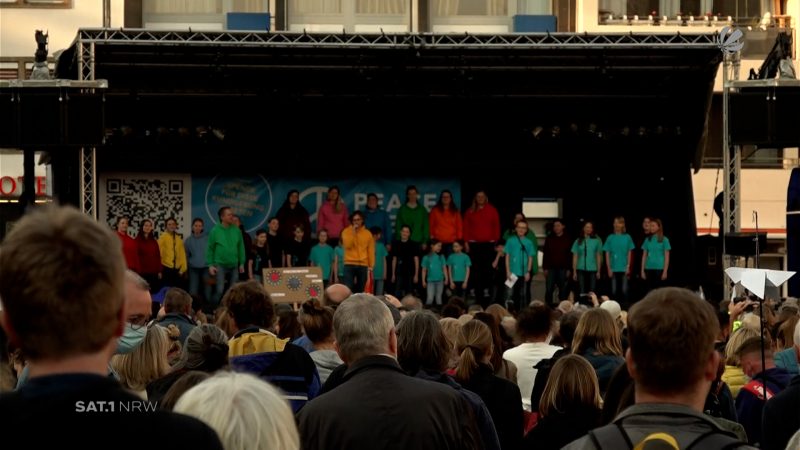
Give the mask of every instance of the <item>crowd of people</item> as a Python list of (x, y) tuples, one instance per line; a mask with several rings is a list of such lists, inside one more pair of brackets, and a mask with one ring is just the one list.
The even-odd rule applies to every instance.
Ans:
[[(584, 303), (574, 293), (555, 305), (543, 300), (527, 301), (515, 312), (498, 303), (484, 306), (453, 294), (442, 308), (430, 308), (412, 292), (401, 297), (362, 293), (340, 283), (330, 283), (322, 298), (311, 298), (297, 310), (275, 303), (260, 281), (233, 279), (211, 315), (196, 311), (190, 292), (171, 286), (160, 303), (154, 303), (148, 278), (132, 270), (117, 237), (105, 227), (69, 207), (46, 206), (25, 215), (0, 246), (0, 289), (3, 359), (0, 369), (0, 414), (10, 431), (35, 423), (48, 423), (48, 433), (9, 433), (5, 440), (12, 448), (44, 445), (56, 436), (66, 445), (105, 446), (114, 435), (120, 447), (259, 449), (444, 449), (510, 449), (725, 448), (797, 449), (800, 442), (800, 311), (796, 300), (759, 302), (746, 297), (713, 305), (687, 289), (658, 287), (631, 305), (589, 292)], [(630, 272), (632, 243), (618, 219), (614, 236), (601, 245), (585, 225), (581, 241), (573, 241), (575, 278), (598, 279), (586, 256), (604, 251), (610, 275)], [(217, 241), (237, 244), (210, 250), (236, 274), (245, 268), (229, 249), (245, 245), (229, 209), (221, 211)], [(514, 229), (520, 245), (504, 255), (509, 268), (533, 266), (524, 219)], [(670, 250), (658, 223), (642, 255), (644, 278), (664, 276), (668, 268), (648, 265), (648, 253)], [(348, 229), (364, 229), (351, 222), (327, 237), (348, 242)], [(468, 284), (444, 267), (442, 285)], [(410, 237), (425, 226), (404, 224), (400, 231)], [(120, 442), (119, 437), (144, 433), (148, 439)], [(625, 267), (615, 259), (616, 252), (628, 253)], [(335, 221), (340, 211), (332, 206), (327, 220)], [(455, 239), (448, 258), (461, 253)]]

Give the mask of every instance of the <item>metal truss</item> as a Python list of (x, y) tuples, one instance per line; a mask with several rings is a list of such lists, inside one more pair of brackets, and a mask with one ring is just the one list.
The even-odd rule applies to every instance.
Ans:
[[(724, 59), (723, 74), (723, 150), (724, 182), (723, 229), (725, 234), (741, 231), (740, 201), (741, 195), (741, 147), (730, 144), (729, 115), (730, 93), (733, 83), (738, 82), (741, 57), (740, 52), (726, 54)], [(736, 266), (736, 257), (728, 255), (724, 238), (722, 244), (723, 252), (723, 299), (730, 299), (733, 288), (724, 273), (727, 268)]]
[[(96, 151), (95, 147), (82, 147), (80, 150), (79, 160), (80, 180), (80, 206), (81, 212), (88, 215), (97, 220), (96, 202), (97, 204), (96, 191)], [(78, 75), (77, 79), (80, 81), (95, 81), (95, 41), (90, 39), (86, 40), (82, 38), (82, 33), (79, 32), (75, 41), (76, 51), (78, 58), (77, 65)]]
[(82, 147), (80, 150), (80, 181), (81, 185), (80, 192), (80, 202), (81, 211), (93, 218), (97, 219), (97, 211), (96, 206), (97, 202), (96, 189), (96, 151), (95, 147)]
[(95, 78), (95, 42), (82, 40), (80, 33), (75, 43), (78, 56), (78, 62), (77, 66), (78, 70), (78, 81), (93, 81)]
[(339, 34), (295, 32), (255, 32), (157, 31), (138, 29), (80, 29), (76, 41), (81, 49), (81, 71), (93, 68), (93, 48), (87, 48), (92, 44), (150, 44), (213, 45), (243, 47), (251, 46), (264, 47), (274, 46), (359, 48), (368, 47), (429, 47), (490, 48), (569, 48), (604, 47), (629, 48), (633, 47), (714, 48), (718, 46), (717, 34), (582, 34), (562, 33), (530, 34), (414, 34), (350, 34), (343, 32)]

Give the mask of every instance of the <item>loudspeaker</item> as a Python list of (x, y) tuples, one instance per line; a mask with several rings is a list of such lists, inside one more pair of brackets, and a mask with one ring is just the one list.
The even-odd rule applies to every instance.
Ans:
[[(767, 233), (739, 233), (729, 233), (725, 235), (725, 253), (728, 255), (744, 257), (755, 256), (766, 250), (767, 240)], [(758, 243), (758, 251), (757, 253), (756, 238)]]
[(716, 305), (723, 298), (723, 267), (722, 242), (719, 237), (710, 235), (697, 236), (696, 243), (696, 264), (699, 283), (703, 290), (706, 299)]
[(800, 103), (800, 88), (791, 86), (779, 87), (748, 87), (730, 95), (729, 112), (729, 125), (731, 144), (738, 145), (755, 145), (766, 148), (797, 147), (800, 143), (800, 129), (797, 125), (800, 121), (800, 114), (795, 106)]
[[(800, 272), (800, 168), (793, 168), (791, 174), (787, 193), (786, 240), (787, 270)], [(800, 276), (796, 275), (788, 280), (788, 295), (794, 297), (800, 296)]]

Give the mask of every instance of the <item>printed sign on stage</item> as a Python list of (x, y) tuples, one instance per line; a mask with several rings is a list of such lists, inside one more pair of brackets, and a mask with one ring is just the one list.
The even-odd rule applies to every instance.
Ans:
[(311, 298), (321, 298), (323, 294), (323, 284), (321, 267), (294, 267), (290, 268), (267, 268), (263, 269), (264, 288), (269, 292), (274, 303), (302, 303)]
[(397, 211), (406, 201), (405, 195), (406, 187), (410, 185), (416, 186), (420, 195), (419, 202), (429, 210), (435, 205), (442, 190), (446, 189), (451, 191), (456, 205), (460, 204), (460, 181), (455, 178), (411, 178), (395, 179), (369, 178), (357, 180), (274, 178), (266, 178), (260, 175), (248, 177), (219, 175), (214, 177), (192, 177), (192, 216), (202, 218), (206, 223), (206, 229), (211, 229), (218, 221), (217, 210), (223, 206), (230, 206), (240, 218), (248, 232), (252, 233), (261, 228), (267, 228), (269, 218), (276, 215), (291, 190), (296, 189), (300, 194), (300, 201), (310, 215), (312, 230), (316, 232), (316, 215), (319, 208), (326, 200), (327, 191), (330, 186), (337, 185), (349, 211), (362, 210), (366, 207), (368, 193), (374, 192), (379, 198), (379, 207), (386, 210), (393, 222)]
[(132, 173), (104, 173), (99, 176), (98, 191), (98, 219), (113, 228), (118, 217), (129, 217), (128, 235), (135, 237), (144, 219), (152, 220), (157, 235), (163, 232), (167, 218), (175, 218), (178, 223), (178, 233), (185, 238), (191, 231), (191, 220), (190, 207), (192, 186), (190, 174)]

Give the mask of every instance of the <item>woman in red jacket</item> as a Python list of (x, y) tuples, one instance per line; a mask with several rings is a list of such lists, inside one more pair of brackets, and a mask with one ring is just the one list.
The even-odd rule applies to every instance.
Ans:
[(159, 246), (153, 231), (154, 229), (153, 223), (150, 219), (146, 219), (142, 222), (136, 241), (141, 269), (137, 272), (150, 284), (151, 292), (158, 292), (161, 286), (162, 268)]
[(117, 234), (121, 242), (123, 254), (125, 258), (127, 268), (134, 271), (138, 272), (140, 269), (137, 247), (133, 238), (129, 236), (127, 232), (129, 224), (129, 219), (123, 215), (117, 218), (115, 226)]
[(492, 264), (495, 254), (494, 247), (501, 233), (498, 213), (495, 207), (491, 205), (485, 192), (481, 190), (475, 194), (471, 207), (465, 212), (463, 222), (463, 232), (466, 250), (469, 254), (473, 264), (471, 278), (475, 292), (475, 298), (484, 307), (488, 306), (489, 292), (492, 285)]

